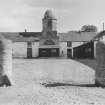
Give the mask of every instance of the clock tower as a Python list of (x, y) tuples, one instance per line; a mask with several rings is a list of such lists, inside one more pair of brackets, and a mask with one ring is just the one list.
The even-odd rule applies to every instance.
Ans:
[(56, 55), (54, 56), (59, 56), (59, 37), (57, 35), (57, 20), (53, 14), (51, 10), (47, 10), (44, 15), (44, 18), (42, 20), (42, 35), (40, 39), (40, 44), (39, 48), (40, 52), (39, 50), (40, 54), (38, 54), (42, 56), (46, 55), (51, 56)]

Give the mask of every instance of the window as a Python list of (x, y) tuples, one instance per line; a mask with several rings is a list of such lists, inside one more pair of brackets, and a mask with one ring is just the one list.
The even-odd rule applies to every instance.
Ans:
[(55, 43), (51, 40), (46, 40), (44, 43), (44, 45), (55, 45)]
[(27, 45), (27, 47), (32, 47), (32, 43), (30, 42), (28, 42)]
[(67, 42), (67, 47), (72, 47), (72, 42), (70, 41)]
[(93, 50), (90, 48), (85, 48), (85, 52), (88, 53), (89, 53)]
[(53, 53), (56, 53), (56, 49), (51, 49), (52, 54)]

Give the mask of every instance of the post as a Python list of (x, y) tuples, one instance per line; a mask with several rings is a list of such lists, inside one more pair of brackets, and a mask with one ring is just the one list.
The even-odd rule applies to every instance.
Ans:
[(96, 60), (97, 66), (96, 64), (97, 68), (96, 66), (95, 80), (95, 84), (98, 86), (100, 86), (105, 87), (105, 43), (103, 42), (98, 42), (96, 45)]
[(6, 85), (7, 86), (11, 86), (13, 84), (12, 77), (12, 41), (10, 40), (5, 39), (1, 34), (0, 37), (0, 86)]

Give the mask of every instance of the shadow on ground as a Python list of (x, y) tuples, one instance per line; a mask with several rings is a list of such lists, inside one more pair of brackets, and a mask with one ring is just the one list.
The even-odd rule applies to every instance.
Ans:
[(75, 59), (75, 61), (77, 61), (90, 67), (94, 69), (95, 71), (97, 67), (96, 60), (94, 59)]
[(86, 87), (98, 87), (94, 84), (72, 84), (60, 83), (51, 83), (53, 84), (49, 83), (51, 84), (42, 83), (42, 85), (44, 85), (46, 87), (52, 87), (65, 86), (73, 86)]

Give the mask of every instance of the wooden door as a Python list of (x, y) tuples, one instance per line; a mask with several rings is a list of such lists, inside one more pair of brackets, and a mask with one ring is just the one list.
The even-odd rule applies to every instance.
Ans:
[(27, 58), (32, 58), (32, 48), (27, 48)]
[(67, 49), (67, 57), (72, 58), (72, 49)]

